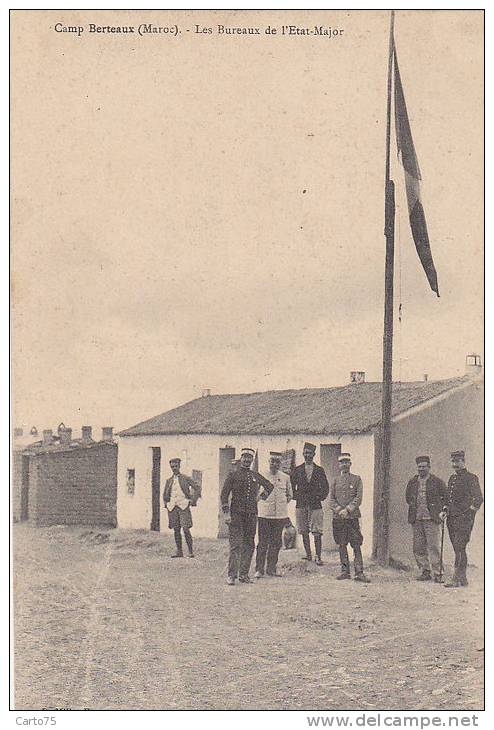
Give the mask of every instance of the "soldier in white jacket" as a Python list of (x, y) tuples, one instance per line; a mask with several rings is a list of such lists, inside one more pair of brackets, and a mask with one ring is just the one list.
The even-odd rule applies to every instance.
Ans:
[(288, 515), (287, 506), (292, 498), (292, 489), (289, 476), (280, 470), (282, 456), (281, 452), (270, 452), (269, 471), (265, 476), (273, 485), (273, 489), (267, 499), (258, 503), (258, 541), (256, 557), (256, 569), (255, 578), (262, 578), (266, 572), (267, 576), (280, 577), (282, 574), (277, 571), (278, 554), (282, 544), (282, 531), (287, 522)]

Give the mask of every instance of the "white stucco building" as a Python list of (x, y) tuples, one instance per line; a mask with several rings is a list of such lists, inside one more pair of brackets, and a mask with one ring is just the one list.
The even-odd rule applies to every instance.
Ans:
[[(306, 440), (317, 445), (316, 462), (324, 467), (329, 479), (338, 473), (337, 457), (342, 450), (352, 453), (352, 471), (362, 477), (364, 488), (362, 519), (365, 552), (370, 553), (373, 546), (375, 461), (381, 406), (381, 383), (356, 382), (343, 387), (259, 392), (250, 394), (206, 395), (123, 431), (119, 435), (117, 514), (118, 525), (123, 528), (168, 530), (162, 500), (164, 482), (170, 473), (168, 459), (177, 456), (182, 459), (182, 471), (202, 481), (202, 498), (193, 512), (194, 535), (205, 537), (227, 536), (219, 503), (219, 494), (233, 459), (238, 458), (242, 447), (247, 446), (257, 450), (259, 470), (267, 469), (269, 450), (287, 451), (294, 449), (297, 463), (302, 462), (302, 447)], [(472, 398), (472, 389), (478, 381), (468, 376), (440, 381), (395, 383), (393, 387), (393, 428), (409, 449), (400, 446), (400, 452), (406, 452), (406, 459), (394, 458), (391, 512), (395, 521), (396, 553), (401, 560), (409, 551), (407, 531), (404, 539), (400, 531), (406, 531), (406, 511), (403, 501), (404, 486), (414, 471), (414, 453), (429, 453), (434, 461), (436, 448), (442, 448), (436, 458), (446, 470), (449, 466), (448, 450), (483, 442), (481, 420), (477, 429), (475, 413), (468, 413), (468, 407), (482, 408), (482, 397)], [(437, 420), (436, 409), (447, 401), (455, 412), (458, 407), (453, 395), (463, 393), (454, 427), (454, 414), (449, 416), (449, 424)], [(325, 545), (330, 546), (330, 509), (325, 507), (326, 534)], [(424, 421), (425, 410), (427, 430), (414, 426)], [(446, 479), (449, 472), (438, 474)], [(408, 545), (402, 549), (403, 538)]]

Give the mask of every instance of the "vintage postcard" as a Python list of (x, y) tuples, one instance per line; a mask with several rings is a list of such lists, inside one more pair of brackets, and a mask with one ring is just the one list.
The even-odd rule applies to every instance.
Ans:
[(427, 713), (449, 727), (476, 723), (484, 705), (484, 239), (484, 15), (482, 10), (134, 10), (11, 10), (12, 481), (13, 602), (12, 709), (55, 717), (59, 710), (303, 710), (302, 723), (317, 726), (340, 714), (359, 726), (384, 724), (382, 713)]

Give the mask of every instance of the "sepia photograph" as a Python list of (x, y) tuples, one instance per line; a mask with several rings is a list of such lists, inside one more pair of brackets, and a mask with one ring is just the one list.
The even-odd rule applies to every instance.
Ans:
[(484, 705), (484, 10), (288, 10), (19, 9), (10, 11), (11, 431), (10, 511), (12, 628), (10, 709), (22, 717), (66, 711), (300, 711), (303, 725), (327, 726), (334, 715), (356, 726), (385, 724), (379, 713), (427, 713), (445, 727), (476, 726)]

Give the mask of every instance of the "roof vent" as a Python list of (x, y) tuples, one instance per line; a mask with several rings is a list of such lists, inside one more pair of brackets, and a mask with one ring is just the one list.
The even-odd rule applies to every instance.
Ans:
[(350, 376), (350, 383), (353, 384), (360, 384), (365, 383), (365, 371), (351, 371)]
[(207, 388), (202, 391), (202, 397), (207, 397), (211, 396), (211, 389)]
[(466, 362), (465, 371), (467, 375), (474, 375), (478, 374), (482, 372), (482, 364), (480, 355), (476, 354), (470, 354), (466, 356)]
[(53, 443), (53, 433), (51, 429), (44, 429), (43, 432), (43, 446), (47, 446)]
[(81, 431), (81, 439), (83, 443), (91, 443), (92, 441), (92, 427), (90, 426), (82, 426)]
[(70, 428), (65, 427), (64, 429), (59, 432), (60, 438), (60, 444), (66, 446), (70, 445), (70, 444), (72, 440), (72, 429)]
[(102, 441), (112, 441), (113, 439), (113, 427), (106, 426), (108, 427), (102, 427)]

